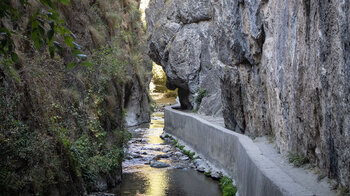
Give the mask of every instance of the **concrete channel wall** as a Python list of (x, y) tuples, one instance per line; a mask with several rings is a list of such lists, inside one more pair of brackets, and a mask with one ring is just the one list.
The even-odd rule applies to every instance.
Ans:
[(297, 183), (270, 160), (264, 156), (258, 148), (249, 137), (239, 134), (222, 127), (218, 126), (190, 113), (184, 112), (167, 107), (165, 110), (165, 131), (177, 137), (185, 142), (189, 146), (202, 155), (219, 169), (222, 169), (234, 178), (236, 182), (240, 196), (268, 196), (291, 195), (295, 196), (314, 195), (314, 194)]

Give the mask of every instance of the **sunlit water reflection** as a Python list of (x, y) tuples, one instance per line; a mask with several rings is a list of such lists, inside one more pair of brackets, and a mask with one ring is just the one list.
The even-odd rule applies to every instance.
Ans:
[[(175, 195), (204, 196), (206, 195), (211, 196), (220, 195), (220, 192), (218, 182), (207, 177), (203, 174), (196, 171), (190, 168), (190, 161), (180, 161), (174, 154), (177, 150), (160, 138), (163, 131), (164, 123), (164, 113), (153, 113), (151, 123), (140, 127), (134, 128), (130, 130), (134, 138), (129, 143), (129, 159), (125, 160), (123, 164), (123, 177), (122, 182), (118, 188), (112, 191), (114, 194), (123, 196), (130, 195), (147, 195), (154, 196)], [(158, 161), (170, 163), (170, 167), (166, 168), (153, 168), (148, 164), (151, 159), (160, 154), (171, 154), (170, 158), (162, 159)], [(179, 167), (179, 164), (181, 169), (174, 169)]]

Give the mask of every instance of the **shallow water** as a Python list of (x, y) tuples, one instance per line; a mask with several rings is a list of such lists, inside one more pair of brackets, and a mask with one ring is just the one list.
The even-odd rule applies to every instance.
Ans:
[[(185, 156), (183, 155), (175, 155), (176, 149), (159, 137), (163, 133), (164, 121), (164, 113), (153, 113), (151, 123), (128, 130), (132, 133), (133, 138), (129, 143), (127, 159), (123, 163), (123, 176), (122, 183), (115, 189), (111, 191), (117, 195), (146, 195), (157, 196), (170, 195), (209, 196), (221, 195), (218, 182), (192, 169), (190, 160), (184, 160)], [(170, 167), (164, 168), (156, 168), (150, 167), (149, 163), (155, 156), (162, 154), (166, 154), (171, 156), (157, 161), (169, 163)]]

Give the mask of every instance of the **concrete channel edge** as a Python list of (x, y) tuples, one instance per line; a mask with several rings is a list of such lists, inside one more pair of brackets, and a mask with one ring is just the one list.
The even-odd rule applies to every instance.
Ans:
[(296, 182), (274, 163), (264, 156), (254, 142), (248, 137), (244, 135), (236, 133), (225, 128), (209, 122), (193, 114), (174, 109), (170, 106), (165, 108), (165, 124), (164, 128), (165, 132), (169, 133), (179, 138), (196, 151), (200, 153), (216, 167), (223, 170), (235, 179), (240, 196), (278, 196), (282, 195), (291, 196), (307, 196), (316, 195), (306, 189)]

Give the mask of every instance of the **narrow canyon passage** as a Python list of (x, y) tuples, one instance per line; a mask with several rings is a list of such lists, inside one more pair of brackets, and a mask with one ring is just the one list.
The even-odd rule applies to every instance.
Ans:
[(340, 0), (325, 1), (253, 0), (17, 0), (0, 0), (0, 196), (16, 195), (93, 196), (138, 195), (156, 196), (160, 195), (293, 196), (350, 196), (350, 1)]

